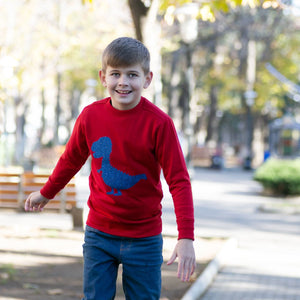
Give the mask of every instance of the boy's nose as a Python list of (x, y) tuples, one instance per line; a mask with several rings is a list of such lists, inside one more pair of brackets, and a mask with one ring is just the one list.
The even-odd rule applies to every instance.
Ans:
[(127, 85), (128, 83), (127, 76), (123, 75), (119, 77), (119, 79), (118, 84), (121, 85)]

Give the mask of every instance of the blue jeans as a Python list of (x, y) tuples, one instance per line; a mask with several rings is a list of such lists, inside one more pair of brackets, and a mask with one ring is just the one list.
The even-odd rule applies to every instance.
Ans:
[(84, 266), (84, 278), (83, 282), (84, 298), (81, 300), (110, 300), (114, 299), (116, 292), (116, 282), (119, 264), (122, 264), (123, 268), (122, 280), (124, 293), (127, 300), (157, 300), (160, 298), (161, 286), (161, 265), (163, 261), (162, 256), (162, 235), (144, 238), (125, 238), (107, 234), (90, 227), (86, 225), (85, 238), (85, 242), (83, 246)]

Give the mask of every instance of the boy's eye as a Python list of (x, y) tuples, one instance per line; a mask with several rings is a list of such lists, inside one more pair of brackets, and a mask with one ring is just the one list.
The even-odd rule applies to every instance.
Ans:
[(130, 73), (129, 76), (131, 78), (137, 77), (138, 75), (134, 73)]
[(112, 73), (111, 75), (115, 77), (117, 77), (121, 74), (117, 73)]

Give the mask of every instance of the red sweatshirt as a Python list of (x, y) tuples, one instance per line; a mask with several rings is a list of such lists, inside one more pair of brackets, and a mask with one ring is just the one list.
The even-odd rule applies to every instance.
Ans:
[(173, 199), (179, 235), (179, 239), (185, 238), (193, 239), (194, 222), (191, 186), (184, 159), (174, 126), (171, 118), (146, 99), (142, 98), (138, 105), (130, 110), (121, 111), (113, 108), (109, 97), (87, 106), (78, 117), (69, 141), (51, 176), (41, 191), (42, 195), (49, 199), (54, 197), (80, 169), (90, 155), (92, 156), (91, 171), (89, 180), (90, 192), (88, 203), (90, 210), (87, 221), (87, 225), (109, 234), (120, 236), (138, 238), (156, 235), (162, 232), (161, 209), (161, 201), (163, 196), (160, 178), (162, 169)]

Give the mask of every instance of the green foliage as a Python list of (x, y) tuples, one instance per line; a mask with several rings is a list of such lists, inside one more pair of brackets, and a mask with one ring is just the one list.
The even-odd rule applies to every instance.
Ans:
[(256, 171), (254, 175), (254, 179), (262, 184), (264, 188), (270, 191), (276, 195), (300, 195), (300, 159), (289, 160), (279, 159), (270, 159), (260, 167)]
[(16, 274), (16, 271), (13, 265), (11, 264), (2, 264), (4, 265), (0, 265), (0, 283), (4, 284), (9, 280), (13, 280)]
[(161, 0), (160, 3), (160, 9), (161, 11), (165, 11), (167, 10), (169, 6), (180, 6), (185, 4), (188, 3), (193, 2), (190, 0)]
[[(244, 5), (242, 0), (215, 0), (213, 1), (207, 0), (205, 1), (200, 1), (200, 9), (204, 7), (209, 7), (210, 11), (211, 12), (215, 14), (219, 11), (228, 12), (231, 10), (229, 9), (239, 6)], [(161, 0), (160, 3), (160, 9), (161, 11), (165, 11), (167, 10), (169, 6), (179, 6), (193, 1), (189, 0)], [(249, 0), (245, 2), (247, 3), (246, 4), (252, 7), (266, 5), (272, 6), (273, 5), (277, 7), (280, 3), (276, 0)], [(88, 1), (84, 0), (82, 1), (86, 2)]]

